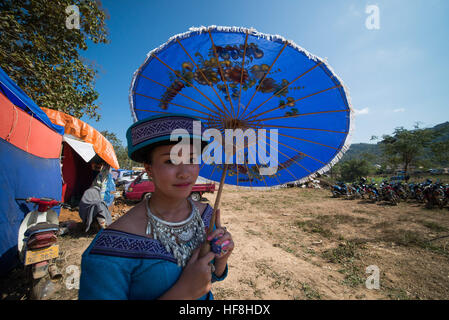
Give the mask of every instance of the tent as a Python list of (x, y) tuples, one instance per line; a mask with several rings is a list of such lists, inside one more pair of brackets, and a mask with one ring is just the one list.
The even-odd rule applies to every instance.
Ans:
[[(62, 195), (62, 187), (60, 157), (64, 128), (53, 124), (45, 113), (12, 81), (0, 67), (0, 205), (0, 275), (4, 275), (18, 263), (17, 244), (19, 226), (27, 213), (35, 209), (33, 204), (15, 200), (16, 198), (45, 197), (60, 200)], [(54, 210), (59, 213), (59, 209)]]
[(62, 165), (63, 189), (63, 201), (76, 206), (84, 192), (91, 185), (94, 175), (89, 162), (96, 154), (113, 168), (118, 169), (119, 165), (112, 144), (99, 132), (91, 126), (79, 119), (59, 111), (46, 108), (42, 108), (53, 124), (64, 126), (63, 147), (61, 159)]

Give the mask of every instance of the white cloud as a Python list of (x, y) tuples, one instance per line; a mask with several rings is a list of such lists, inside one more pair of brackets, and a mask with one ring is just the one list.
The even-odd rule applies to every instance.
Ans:
[(355, 116), (356, 114), (357, 116), (360, 115), (367, 114), (369, 113), (369, 109), (367, 106), (366, 108), (360, 109), (354, 109)]
[(353, 5), (351, 4), (348, 10), (350, 15), (354, 16), (359, 17), (361, 16), (361, 12)]
[(394, 109), (393, 112), (396, 113), (401, 112), (405, 112), (405, 108), (396, 108), (398, 109)]

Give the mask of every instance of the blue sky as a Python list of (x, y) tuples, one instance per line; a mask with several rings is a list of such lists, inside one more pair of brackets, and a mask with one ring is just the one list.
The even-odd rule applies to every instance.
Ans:
[[(333, 0), (304, 1), (300, 0), (269, 1), (265, 0), (233, 1), (210, 1), (200, 0), (178, 1), (133, 1), (103, 0), (103, 6), (111, 16), (107, 22), (110, 45), (91, 45), (82, 55), (97, 64), (100, 71), (96, 84), (99, 97), (101, 120), (97, 122), (87, 118), (82, 118), (98, 130), (106, 130), (116, 133), (126, 146), (126, 130), (132, 123), (128, 97), (132, 76), (145, 59), (148, 52), (164, 43), (173, 35), (187, 31), (191, 27), (214, 25), (252, 27), (262, 33), (279, 34), (327, 61), (348, 87), (352, 102), (352, 107), (356, 110), (355, 127), (352, 138), (352, 143), (369, 142), (372, 135), (391, 134), (396, 126), (411, 129), (418, 120), (422, 127), (429, 127), (449, 120), (449, 88), (446, 76), (449, 72), (449, 62), (447, 55), (449, 48), (449, 1), (443, 0), (414, 1), (392, 0), (387, 1)], [(372, 30), (366, 29), (365, 22), (370, 15), (364, 11), (368, 5), (375, 5), (379, 8), (380, 28)]]

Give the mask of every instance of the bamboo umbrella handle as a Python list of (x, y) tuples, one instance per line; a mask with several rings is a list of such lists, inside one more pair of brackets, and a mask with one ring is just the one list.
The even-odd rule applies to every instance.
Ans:
[[(206, 236), (212, 232), (214, 227), (215, 223), (216, 212), (219, 206), (221, 196), (228, 167), (228, 164), (224, 164), (224, 166), (220, 182), (219, 188), (217, 192), (217, 196), (215, 202), (212, 215), (206, 235)], [(206, 255), (210, 250), (210, 242), (206, 240), (201, 247), (199, 256), (202, 257)]]

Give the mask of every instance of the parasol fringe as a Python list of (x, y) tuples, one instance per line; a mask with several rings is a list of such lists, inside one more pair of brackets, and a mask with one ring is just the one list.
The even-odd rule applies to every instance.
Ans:
[(133, 92), (133, 88), (139, 72), (140, 72), (140, 68), (134, 72), (131, 83), (129, 91), (129, 95), (128, 98), (130, 106), (131, 114), (133, 122), (137, 122), (138, 121), (137, 116), (134, 109)]
[[(144, 62), (134, 74), (132, 80), (129, 92), (129, 100), (132, 117), (134, 122), (138, 121), (134, 108), (133, 93), (133, 88), (140, 71), (150, 60), (152, 55), (155, 55), (178, 40), (182, 40), (191, 36), (195, 33), (200, 34), (211, 31), (238, 33), (247, 33), (253, 36), (271, 41), (282, 43), (288, 42), (287, 44), (317, 63), (322, 62), (321, 67), (326, 72), (326, 68), (332, 75), (336, 83), (340, 85), (345, 94), (349, 111), (350, 125), (344, 144), (339, 151), (329, 163), (313, 173), (306, 177), (295, 181), (287, 182), (282, 185), (278, 185), (270, 187), (259, 187), (233, 186), (239, 189), (252, 189), (263, 190), (278, 189), (285, 186), (288, 183), (296, 182), (297, 183), (305, 183), (315, 178), (318, 174), (322, 174), (328, 171), (342, 158), (344, 154), (350, 147), (353, 133), (355, 128), (354, 121), (354, 113), (348, 88), (343, 82), (341, 78), (336, 74), (327, 62), (327, 59), (323, 59), (312, 54), (294, 42), (279, 35), (272, 35), (259, 32), (253, 28), (221, 26), (212, 25), (207, 27), (206, 26), (194, 27), (189, 28), (189, 31), (175, 35), (169, 38), (167, 42), (149, 52)], [(206, 181), (213, 183), (217, 182), (201, 177)]]

